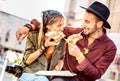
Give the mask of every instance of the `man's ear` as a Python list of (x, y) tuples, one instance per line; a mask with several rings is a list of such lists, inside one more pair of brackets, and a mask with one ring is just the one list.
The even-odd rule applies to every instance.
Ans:
[(103, 26), (104, 22), (102, 21), (98, 21), (97, 24), (98, 29), (99, 28)]

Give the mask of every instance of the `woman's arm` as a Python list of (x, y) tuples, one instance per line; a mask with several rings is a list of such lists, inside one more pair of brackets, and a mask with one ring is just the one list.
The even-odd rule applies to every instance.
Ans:
[(25, 62), (28, 66), (29, 65), (35, 61), (42, 53), (45, 49), (46, 48), (42, 45), (41, 47), (38, 47), (37, 43), (38, 45), (37, 40), (37, 38), (35, 38), (39, 35), (35, 32), (37, 31), (32, 31), (36, 33), (32, 33), (30, 32), (27, 38), (25, 50), (24, 56)]

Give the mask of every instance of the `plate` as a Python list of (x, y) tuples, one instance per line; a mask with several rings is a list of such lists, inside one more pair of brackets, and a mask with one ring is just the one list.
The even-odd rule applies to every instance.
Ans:
[(52, 76), (76, 76), (76, 74), (74, 73), (69, 72), (71, 71), (39, 71), (34, 74), (39, 75)]

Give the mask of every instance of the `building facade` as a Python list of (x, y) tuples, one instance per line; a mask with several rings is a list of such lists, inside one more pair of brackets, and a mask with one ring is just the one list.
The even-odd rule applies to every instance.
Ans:
[(9, 14), (5, 12), (1, 12), (0, 10), (0, 44), (6, 48), (7, 49), (9, 49), (17, 51), (23, 52), (25, 47), (25, 40), (21, 41), (17, 41), (16, 36), (16, 31), (17, 31), (19, 27), (23, 26), (27, 21), (28, 23), (28, 20), (22, 18)]

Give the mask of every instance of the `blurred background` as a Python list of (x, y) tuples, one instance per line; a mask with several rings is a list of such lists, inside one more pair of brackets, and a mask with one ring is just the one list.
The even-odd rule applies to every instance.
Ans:
[[(66, 26), (82, 27), (81, 26), (82, 20), (84, 13), (84, 9), (81, 9), (80, 6), (88, 7), (93, 1), (98, 1), (96, 0), (0, 0), (0, 73), (1, 75), (1, 71), (4, 64), (4, 60), (8, 51), (12, 52), (13, 55), (16, 55), (16, 57), (24, 53), (25, 44), (25, 40), (21, 41), (17, 41), (15, 35), (18, 28), (23, 26), (24, 24), (29, 23), (30, 20), (35, 18), (36, 19), (40, 21), (41, 21), (41, 12), (44, 10), (52, 9), (57, 10), (63, 14), (65, 16), (66, 20)], [(120, 0), (97, 0), (108, 6), (111, 12), (110, 16), (108, 20), (108, 21), (111, 25), (111, 30), (107, 30), (108, 34), (108, 35), (115, 43), (117, 47), (117, 53), (114, 61), (110, 66), (106, 72), (100, 80), (101, 81), (120, 81), (120, 17)], [(3, 81), (13, 81), (13, 77), (12, 79), (10, 74), (5, 73)], [(11, 55), (10, 59), (13, 59), (13, 56)]]

